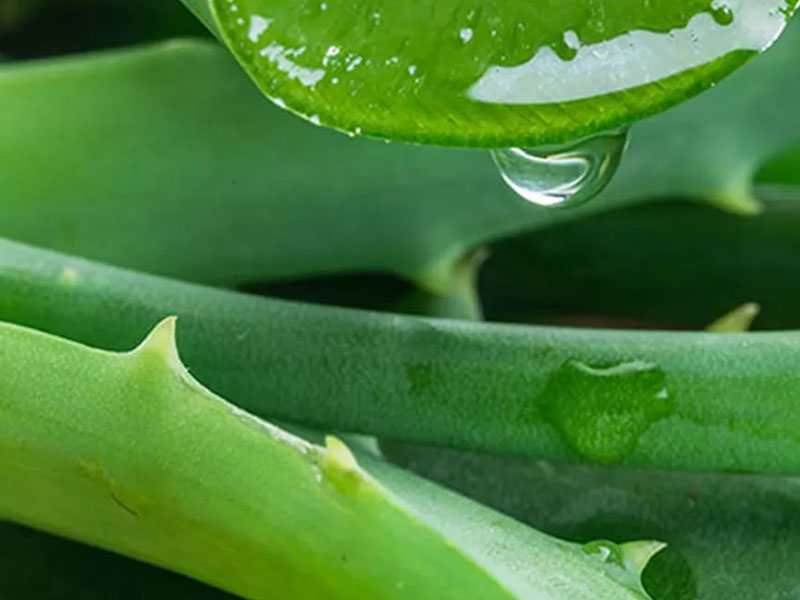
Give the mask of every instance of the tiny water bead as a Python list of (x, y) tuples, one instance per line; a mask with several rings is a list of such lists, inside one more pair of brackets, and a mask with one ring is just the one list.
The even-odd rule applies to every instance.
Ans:
[(643, 592), (642, 581), (642, 574), (652, 558), (667, 546), (663, 542), (652, 540), (635, 541), (617, 544), (608, 540), (600, 539), (581, 545), (581, 550), (587, 555), (599, 563), (609, 577), (636, 592)]
[(624, 568), (625, 564), (624, 554), (620, 546), (607, 540), (596, 540), (583, 545), (582, 550), (587, 554), (602, 563), (611, 564)]
[(624, 154), (628, 140), (628, 129), (624, 128), (577, 141), (564, 145), (528, 149), (520, 148), (506, 148), (492, 151), (492, 155), (503, 179), (510, 188), (525, 200), (544, 207), (572, 207), (582, 204), (598, 194), (605, 188), (615, 174)]
[(731, 25), (734, 20), (734, 14), (732, 10), (728, 5), (720, 3), (721, 4), (712, 4), (710, 11), (709, 11), (713, 19), (718, 25), (725, 26)]

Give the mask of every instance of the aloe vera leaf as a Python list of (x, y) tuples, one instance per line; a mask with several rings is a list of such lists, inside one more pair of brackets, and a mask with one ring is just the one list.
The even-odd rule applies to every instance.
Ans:
[(384, 446), (387, 456), (401, 465), (507, 513), (550, 534), (580, 542), (613, 534), (623, 539), (656, 536), (669, 542), (668, 548), (653, 559), (643, 575), (644, 585), (654, 600), (750, 600), (754, 598), (789, 600), (797, 593), (796, 557), (800, 554), (800, 482), (797, 478), (698, 473), (558, 464), (542, 461), (524, 461), (401, 445)]
[[(629, 153), (611, 187), (587, 206), (568, 211), (551, 211), (534, 208), (504, 188), (490, 159), (482, 152), (448, 150), (346, 139), (324, 129), (312, 127), (269, 107), (222, 50), (201, 42), (185, 42), (134, 51), (0, 69), (0, 148), (6, 168), (0, 181), (0, 235), (136, 269), (225, 286), (337, 272), (378, 271), (399, 274), (442, 294), (453, 288), (453, 272), (464, 253), (489, 240), (585, 217), (616, 207), (663, 198), (690, 197), (750, 211), (756, 206), (751, 189), (752, 175), (764, 161), (800, 138), (799, 113), (787, 109), (783, 99), (800, 95), (800, 81), (795, 75), (800, 35), (800, 22), (793, 24), (770, 51), (708, 93), (634, 128)], [(46, 99), (59, 97), (58, 110)], [(324, 238), (328, 252), (316, 251)]]
[[(607, 0), (590, 5), (565, 5), (555, 0), (515, 5), (477, 0), (394, 6), (376, 2), (303, 2), (256, 0), (208, 0), (216, 23), (229, 48), (266, 95), (309, 120), (352, 133), (416, 142), (475, 147), (534, 145), (576, 139), (619, 126), (660, 111), (706, 89), (770, 45), (784, 27), (797, 2), (793, 0), (737, 0), (721, 5), (703, 0), (635, 3)], [(186, 3), (195, 10), (204, 3), (193, 0)]]
[(558, 324), (591, 324), (622, 328), (642, 327), (700, 330), (716, 316), (745, 301), (756, 300), (764, 307), (756, 323), (759, 329), (800, 329), (800, 270), (796, 261), (800, 248), (800, 193), (792, 199), (766, 201), (763, 213), (753, 218), (732, 215), (688, 202), (632, 207), (498, 242), (491, 248), (491, 256), (482, 270), (480, 293), (488, 320)]
[(391, 439), (537, 457), (703, 470), (734, 470), (780, 473), (800, 472), (795, 405), (800, 382), (796, 364), (797, 333), (714, 334), (710, 333), (613, 331), (483, 324), (464, 321), (426, 319), (314, 306), (254, 297), (132, 273), (4, 241), (0, 243), (0, 318), (99, 346), (118, 349), (131, 346), (152, 321), (176, 313), (187, 322), (184, 344), (187, 364), (198, 377), (238, 405), (265, 417), (329, 429), (383, 436)]
[(357, 459), (342, 441), (328, 436), (324, 448), (266, 423), (215, 396), (190, 376), (177, 355), (174, 319), (166, 319), (133, 352), (115, 353), (97, 350), (11, 324), (0, 324), (0, 449), (0, 477), (4, 485), (0, 516), (176, 570), (247, 598), (262, 599), (289, 596), (296, 598), (462, 598), (467, 594), (483, 598), (645, 599), (638, 573), (662, 546), (655, 542), (604, 546), (603, 561), (587, 546), (568, 544), (520, 526), (516, 522), (364, 455)]
[[(138, 269), (221, 285), (234, 285), (306, 274), (356, 270), (392, 271), (406, 275), (424, 268), (458, 232), (438, 225), (446, 213), (433, 199), (449, 188), (454, 194), (467, 193), (473, 184), (466, 176), (476, 166), (492, 167), (486, 156), (429, 149), (419, 154), (405, 147), (344, 140), (330, 132), (307, 127), (279, 110), (272, 110), (222, 49), (204, 42), (178, 42), (143, 50), (107, 54), (91, 58), (11, 67), (0, 72), (0, 144), (14, 149), (0, 185), (1, 229), (4, 235)], [(420, 175), (403, 194), (384, 184), (416, 172)], [(403, 207), (412, 195), (428, 199), (427, 208), (411, 213)], [(53, 149), (68, 140), (83, 148), (80, 157)], [(54, 111), (42, 103), (48, 93), (58, 93), (60, 110)], [(362, 220), (387, 224), (394, 221), (393, 231), (357, 225)], [(493, 192), (503, 192), (499, 178), (493, 174), (485, 181)], [(448, 285), (463, 253), (459, 251), (447, 269)], [(367, 158), (374, 169), (368, 173), (356, 165)], [(339, 250), (319, 253), (320, 240)], [(192, 98), (186, 110), (175, 111), (176, 103)], [(41, 135), (58, 144), (41, 145)], [(57, 187), (66, 193), (55, 203)], [(359, 222), (347, 210), (358, 211)], [(221, 113), (219, 106), (236, 107)], [(60, 109), (72, 116), (63, 120)], [(68, 191), (60, 183), (70, 181)]]

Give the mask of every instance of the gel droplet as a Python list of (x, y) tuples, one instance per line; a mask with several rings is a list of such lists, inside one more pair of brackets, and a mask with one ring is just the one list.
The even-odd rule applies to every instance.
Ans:
[(722, 4), (711, 7), (710, 12), (711, 16), (718, 25), (725, 26), (731, 25), (734, 19), (734, 15), (732, 10), (729, 6)]
[(606, 564), (611, 564), (625, 568), (624, 554), (620, 546), (612, 542), (605, 540), (596, 540), (583, 545), (582, 550), (591, 557), (600, 562)]
[[(551, 375), (545, 388), (539, 397), (535, 410), (539, 410), (561, 434), (566, 444), (581, 456), (598, 463), (617, 463), (623, 461), (637, 446), (640, 438), (652, 424), (675, 413), (675, 404), (666, 387), (666, 374), (656, 365), (642, 361), (634, 361), (608, 366), (590, 366), (578, 361), (571, 360), (566, 362)], [(525, 419), (525, 413), (519, 417)]]
[(626, 128), (559, 146), (551, 146), (531, 149), (513, 148), (494, 150), (492, 154), (503, 179), (511, 189), (524, 199), (544, 207), (572, 207), (584, 203), (602, 191), (608, 184), (617, 170), (627, 146), (628, 137)]
[(661, 551), (666, 545), (661, 542), (649, 540), (629, 542), (622, 544), (617, 544), (607, 540), (597, 540), (585, 544), (580, 548), (583, 552), (600, 564), (607, 575), (621, 584), (636, 592), (644, 591), (641, 581), (642, 573), (654, 555)]

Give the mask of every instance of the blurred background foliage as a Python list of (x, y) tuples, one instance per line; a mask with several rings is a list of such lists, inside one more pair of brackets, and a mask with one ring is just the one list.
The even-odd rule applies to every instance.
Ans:
[(138, 2), (128, 2), (124, 0), (3, 0), (0, 4), (0, 55), (13, 59), (35, 58), (124, 46), (176, 36), (206, 36), (206, 31), (179, 2), (164, 0), (142, 0)]

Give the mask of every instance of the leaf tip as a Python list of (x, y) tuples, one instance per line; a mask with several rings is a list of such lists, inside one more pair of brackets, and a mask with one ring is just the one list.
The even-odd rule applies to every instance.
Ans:
[(666, 543), (654, 540), (644, 540), (640, 541), (629, 542), (621, 544), (620, 547), (623, 552), (629, 570), (630, 570), (640, 577), (642, 573), (653, 557), (667, 547)]

